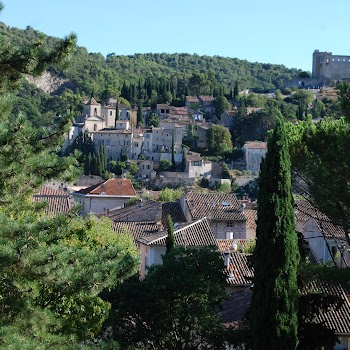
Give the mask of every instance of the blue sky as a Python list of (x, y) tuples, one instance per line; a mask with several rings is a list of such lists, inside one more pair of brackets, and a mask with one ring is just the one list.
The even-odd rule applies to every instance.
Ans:
[(137, 53), (196, 53), (200, 55), (234, 57), (254, 62), (281, 64), (291, 68), (298, 68), (312, 71), (312, 54), (315, 49), (332, 52), (336, 54), (350, 55), (349, 38), (349, 26), (350, 0), (296, 0), (292, 1), (274, 0), (210, 0), (147, 0), (102, 0), (98, 1), (84, 0), (2, 0), (5, 7), (0, 16), (0, 20), (7, 25), (24, 29), (28, 25), (46, 34), (61, 37), (75, 31), (78, 37), (78, 45), (86, 47), (89, 52), (100, 52), (104, 55), (113, 52), (120, 55), (127, 55)]

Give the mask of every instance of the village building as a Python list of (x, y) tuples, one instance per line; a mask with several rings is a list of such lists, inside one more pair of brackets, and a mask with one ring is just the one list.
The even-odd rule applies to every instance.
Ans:
[(134, 187), (129, 179), (111, 178), (103, 182), (72, 193), (75, 204), (78, 204), (82, 206), (82, 214), (99, 214), (104, 213), (114, 208), (122, 208), (133, 198), (137, 197)]
[(247, 142), (243, 145), (242, 150), (244, 154), (244, 158), (246, 163), (247, 170), (252, 172), (253, 173), (259, 173), (260, 169), (260, 165), (262, 160), (266, 155), (267, 151), (267, 144), (266, 142), (256, 141), (250, 141), (248, 142)]
[[(195, 249), (206, 247), (216, 247), (216, 241), (214, 237), (209, 224), (206, 218), (203, 218), (174, 231), (175, 245), (178, 247), (190, 248)], [(140, 250), (141, 263), (140, 274), (141, 279), (145, 277), (148, 267), (152, 265), (158, 265), (162, 264), (162, 255), (164, 255), (166, 251), (166, 244), (167, 232), (159, 232), (159, 233), (138, 239)]]
[(226, 194), (216, 193), (211, 193), (207, 194), (190, 192), (183, 195), (180, 201), (181, 207), (188, 222), (207, 217), (214, 235), (216, 239), (246, 239), (246, 218), (244, 215), (244, 206), (239, 203), (236, 197), (233, 193)]

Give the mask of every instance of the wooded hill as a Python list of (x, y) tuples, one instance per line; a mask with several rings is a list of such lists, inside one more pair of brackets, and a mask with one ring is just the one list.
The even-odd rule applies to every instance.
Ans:
[[(50, 71), (70, 81), (67, 86), (73, 93), (88, 96), (93, 90), (96, 97), (102, 98), (106, 95), (119, 96), (123, 89), (129, 89), (130, 100), (137, 99), (150, 100), (154, 102), (166, 102), (160, 96), (167, 92), (171, 93), (174, 100), (179, 99), (179, 103), (185, 94), (217, 94), (218, 91), (227, 94), (238, 86), (240, 90), (252, 88), (258, 91), (283, 87), (285, 81), (297, 76), (302, 71), (295, 69), (290, 69), (280, 65), (253, 63), (235, 58), (201, 56), (194, 54), (178, 53), (174, 54), (160, 53), (139, 54), (124, 56), (113, 53), (109, 54), (105, 57), (99, 53), (89, 53), (85, 47), (78, 47), (64, 73), (57, 67), (51, 67)], [(41, 42), (44, 47), (52, 47), (56, 44), (58, 39), (35, 30), (29, 26), (24, 30), (7, 26), (0, 22), (0, 37), (3, 44), (10, 43), (14, 49), (30, 43)], [(111, 43), (111, 50), (117, 50), (118, 43), (114, 39)]]

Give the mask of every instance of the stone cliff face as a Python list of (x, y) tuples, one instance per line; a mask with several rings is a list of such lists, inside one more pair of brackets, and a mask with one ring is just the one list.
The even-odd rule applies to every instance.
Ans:
[(72, 84), (73, 83), (68, 80), (53, 74), (50, 72), (44, 72), (41, 76), (33, 78), (33, 77), (28, 75), (25, 77), (28, 82), (35, 85), (36, 87), (41, 89), (45, 92), (51, 94), (66, 87), (68, 88), (72, 88)]

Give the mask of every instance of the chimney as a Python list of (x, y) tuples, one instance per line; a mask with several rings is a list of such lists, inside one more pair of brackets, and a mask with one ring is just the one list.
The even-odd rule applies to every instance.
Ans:
[(240, 203), (240, 208), (239, 209), (241, 213), (245, 213), (244, 212), (246, 205), (245, 203)]

